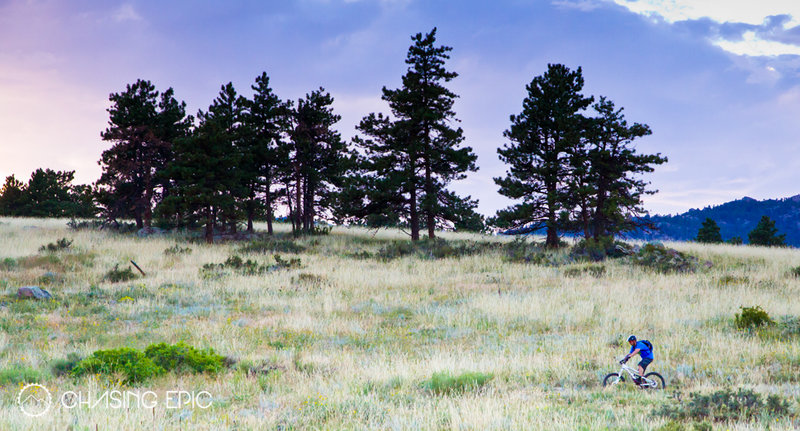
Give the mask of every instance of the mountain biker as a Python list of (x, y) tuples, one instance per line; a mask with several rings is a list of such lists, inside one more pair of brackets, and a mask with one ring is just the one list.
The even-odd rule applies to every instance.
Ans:
[(637, 341), (636, 335), (631, 335), (627, 340), (631, 347), (630, 351), (619, 363), (623, 364), (629, 360), (629, 358), (639, 353), (641, 360), (638, 365), (638, 370), (639, 376), (634, 382), (637, 384), (641, 384), (645, 369), (653, 360), (652, 345), (646, 340)]

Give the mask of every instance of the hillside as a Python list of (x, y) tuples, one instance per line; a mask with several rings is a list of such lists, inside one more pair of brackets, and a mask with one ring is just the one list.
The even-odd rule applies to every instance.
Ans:
[[(524, 430), (693, 429), (708, 417), (686, 410), (673, 394), (678, 389), (687, 400), (729, 389), (754, 395), (753, 407), (742, 411), (725, 408), (715, 417), (721, 430), (793, 430), (798, 394), (797, 357), (800, 347), (800, 281), (794, 274), (800, 258), (798, 249), (676, 243), (667, 244), (706, 263), (692, 272), (660, 273), (624, 258), (589, 264), (569, 261), (560, 249), (538, 259), (519, 258), (519, 244), (509, 238), (442, 232), (443, 240), (412, 245), (401, 231), (335, 227), (326, 235), (292, 237), (289, 225), (276, 224), (276, 236), (253, 241), (206, 244), (179, 233), (141, 237), (102, 230), (66, 228), (66, 220), (2, 218), (0, 222), (0, 420), (1, 429), (32, 431), (48, 429), (113, 430), (273, 430), (277, 429), (380, 430)], [(68, 390), (98, 399), (108, 390), (152, 391), (158, 399), (154, 407), (54, 406), (49, 414), (34, 419), (23, 414), (16, 400), (25, 381), (48, 387), (57, 403)], [(647, 369), (665, 376), (667, 390), (644, 393), (629, 383), (604, 389), (604, 375), (621, 369), (616, 360), (630, 350), (625, 338), (632, 333), (653, 342), (656, 361)], [(775, 325), (757, 330), (738, 330), (735, 313), (758, 304), (775, 319)], [(202, 404), (171, 410), (166, 402), (169, 391), (207, 392)], [(49, 300), (18, 297), (18, 287), (36, 285), (53, 294)], [(133, 259), (147, 275), (130, 270)], [(773, 396), (771, 410), (762, 407), (768, 396)]]
[(786, 234), (786, 244), (800, 248), (800, 194), (789, 198), (765, 200), (761, 201), (747, 197), (715, 206), (711, 206), (700, 209), (692, 209), (682, 214), (676, 215), (658, 215), (646, 217), (655, 224), (659, 231), (654, 233), (635, 232), (627, 236), (632, 239), (689, 240), (694, 239), (702, 223), (707, 217), (715, 220), (719, 226), (723, 239), (727, 240), (734, 236), (740, 236), (746, 244), (748, 240), (748, 234), (756, 225), (762, 216), (766, 215), (776, 222), (779, 233)]

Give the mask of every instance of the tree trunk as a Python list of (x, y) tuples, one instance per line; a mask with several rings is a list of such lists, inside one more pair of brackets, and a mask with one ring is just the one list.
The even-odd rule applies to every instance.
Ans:
[(412, 180), (412, 182), (409, 193), (410, 193), (409, 203), (410, 211), (410, 219), (411, 237), (412, 241), (418, 241), (420, 237), (419, 217), (417, 203), (417, 196), (416, 181)]
[(434, 195), (430, 161), (426, 160), (425, 172), (426, 180), (426, 194), (425, 201), (426, 219), (428, 234), (429, 239), (435, 239), (435, 216), (436, 196)]
[(247, 205), (247, 233), (254, 233), (254, 228), (253, 224), (255, 215), (255, 185), (251, 189), (249, 199)]
[(273, 212), (271, 198), (270, 183), (269, 178), (267, 182), (266, 195), (267, 223), (268, 231), (268, 235), (273, 235)]
[(212, 208), (208, 207), (206, 209), (206, 221), (205, 236), (206, 242), (210, 244), (213, 243), (213, 228), (214, 220)]

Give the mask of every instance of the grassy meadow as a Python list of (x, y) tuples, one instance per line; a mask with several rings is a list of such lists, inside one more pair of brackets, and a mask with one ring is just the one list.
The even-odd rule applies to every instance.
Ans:
[[(800, 250), (686, 243), (666, 244), (714, 264), (691, 273), (660, 274), (619, 259), (603, 262), (603, 274), (571, 273), (567, 270), (584, 264), (554, 266), (510, 262), (504, 258), (503, 237), (442, 233), (450, 244), (481, 244), (474, 253), (442, 258), (414, 255), (388, 259), (376, 258), (379, 251), (406, 239), (402, 232), (336, 228), (329, 234), (290, 240), (287, 226), (280, 226), (274, 250), (243, 250), (246, 241), (208, 245), (172, 235), (144, 238), (95, 230), (69, 230), (65, 220), (0, 218), (0, 430), (295, 430), (333, 429), (508, 430), (693, 429), (694, 420), (673, 421), (653, 411), (696, 393), (745, 388), (784, 398), (789, 406), (789, 414), (759, 414), (746, 419), (710, 422), (714, 430), (794, 429), (800, 396), (800, 335), (738, 330), (733, 323), (740, 306), (760, 306), (774, 318), (800, 315), (800, 281), (790, 270), (800, 265)], [(96, 350), (181, 342), (200, 348), (210, 348), (236, 362), (217, 374), (166, 373), (129, 387), (115, 375), (72, 376), (55, 372), (53, 366), (73, 353), (85, 358)], [(17, 393), (25, 382), (41, 383), (55, 393), (116, 389), (208, 391), (214, 398), (210, 409), (56, 408), (38, 419), (22, 415), (16, 403)], [(630, 386), (602, 389), (602, 376), (620, 369), (616, 361), (630, 349), (624, 339), (631, 333), (653, 341), (656, 360), (648, 370), (661, 373), (668, 383), (665, 391), (645, 392)], [(271, 269), (251, 274), (219, 265), (234, 254)], [(130, 267), (128, 260), (135, 260), (148, 275), (114, 283), (107, 276), (110, 270)], [(16, 299), (17, 287), (39, 285), (54, 295), (52, 300)], [(68, 250), (40, 252), (39, 248), (62, 238), (74, 240)], [(274, 269), (276, 252), (284, 259), (300, 258), (300, 266)]]

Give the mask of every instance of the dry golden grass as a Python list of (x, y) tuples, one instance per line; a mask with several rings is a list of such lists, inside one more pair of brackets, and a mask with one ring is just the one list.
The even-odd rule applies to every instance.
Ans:
[[(741, 306), (760, 305), (773, 316), (800, 316), (800, 281), (787, 273), (800, 264), (799, 250), (677, 243), (668, 245), (713, 262), (714, 267), (691, 274), (660, 275), (618, 261), (605, 263), (605, 276), (564, 277), (563, 268), (504, 262), (498, 250), (472, 256), (434, 260), (405, 257), (389, 261), (347, 257), (347, 253), (378, 250), (382, 241), (405, 238), (402, 232), (337, 228), (329, 235), (297, 240), (309, 250), (298, 255), (304, 267), (251, 276), (228, 273), (218, 277), (203, 275), (202, 264), (222, 262), (234, 253), (271, 266), (273, 254), (242, 254), (237, 243), (206, 245), (171, 236), (140, 238), (90, 230), (70, 231), (63, 220), (0, 219), (0, 262), (9, 257), (20, 263), (12, 268), (0, 266), (0, 282), (7, 304), (0, 308), (0, 370), (22, 365), (41, 372), (43, 384), (54, 391), (124, 389), (104, 375), (81, 379), (49, 374), (53, 362), (75, 352), (85, 356), (95, 350), (181, 341), (235, 358), (239, 364), (218, 376), (166, 374), (135, 387), (160, 393), (177, 389), (211, 392), (214, 402), (210, 409), (58, 409), (41, 418), (26, 418), (14, 403), (20, 384), (7, 384), (0, 389), (0, 428), (17, 430), (260, 429), (655, 429), (666, 422), (651, 411), (670, 400), (673, 388), (685, 393), (743, 386), (789, 398), (796, 412), (800, 377), (800, 340), (776, 339), (743, 333), (733, 327), (733, 316)], [(632, 332), (655, 343), (656, 362), (650, 367), (667, 378), (668, 391), (647, 393), (631, 389), (602, 390), (602, 376), (618, 369), (615, 360), (627, 352), (625, 338)], [(493, 377), (483, 388), (448, 394), (432, 394), (423, 385), (435, 373), (445, 371), (455, 375), (465, 372), (490, 373)], [(56, 297), (52, 302), (15, 301), (18, 286), (40, 283), (48, 271), (58, 277), (45, 287)], [(122, 269), (135, 259), (148, 276), (119, 284), (105, 281), (103, 275), (118, 263)], [(792, 416), (763, 421), (717, 424), (723, 429), (792, 429)], [(65, 236), (74, 240), (71, 250), (49, 257), (38, 248)], [(503, 238), (444, 233), (451, 240), (508, 241)], [(164, 250), (176, 244), (193, 249), (190, 254), (166, 255)], [(271, 366), (269, 374), (248, 374), (247, 367)]]

